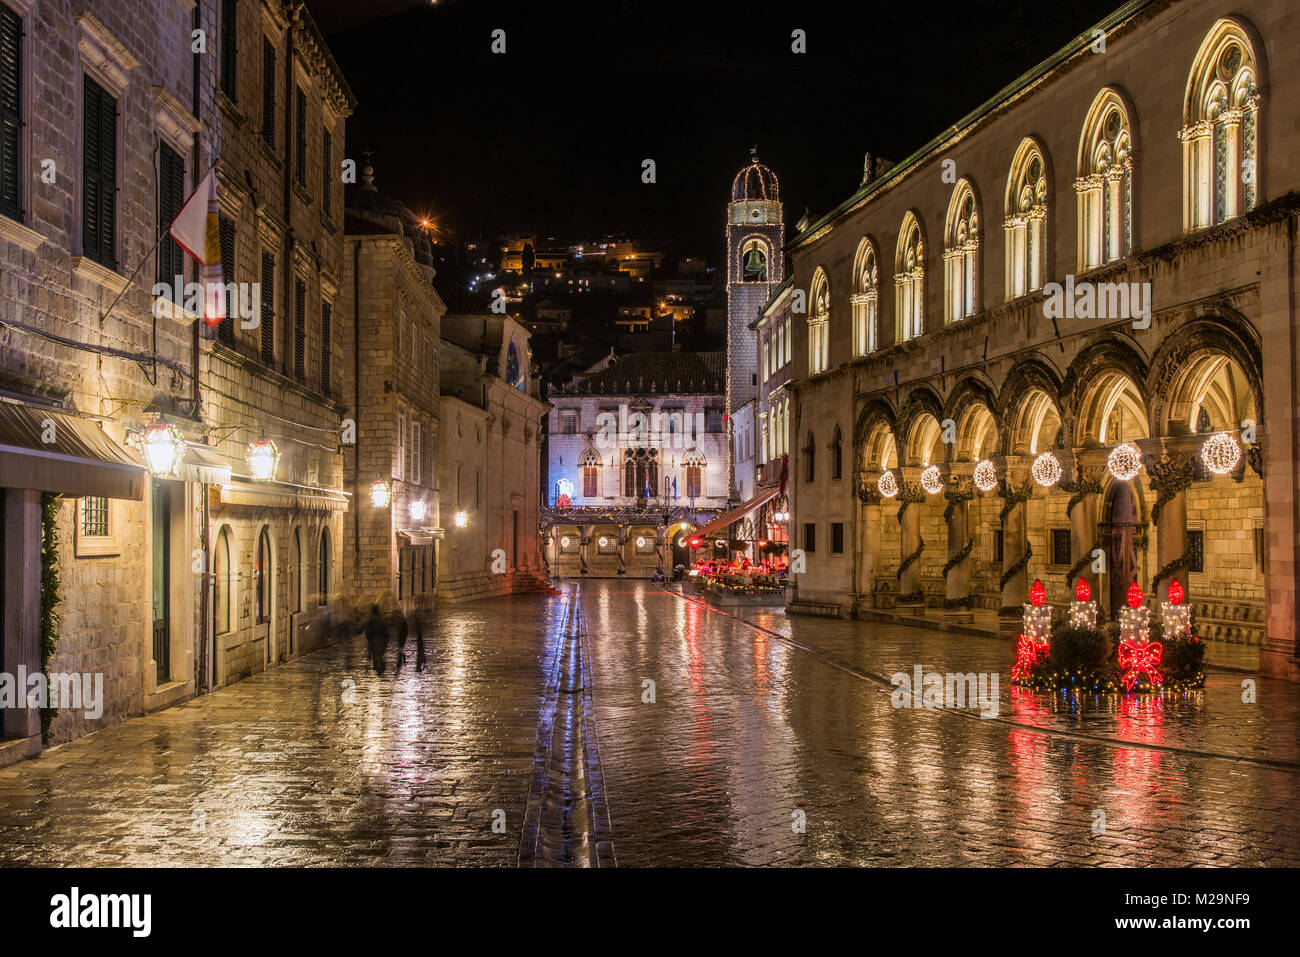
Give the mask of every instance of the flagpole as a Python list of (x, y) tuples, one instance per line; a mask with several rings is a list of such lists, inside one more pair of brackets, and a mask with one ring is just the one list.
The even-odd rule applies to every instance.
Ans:
[(154, 245), (129, 276), (124, 287), (100, 316), (99, 320), (102, 324), (125, 294), (145, 264), (157, 250), (163, 239), (167, 237), (170, 230), (170, 225), (158, 237)]

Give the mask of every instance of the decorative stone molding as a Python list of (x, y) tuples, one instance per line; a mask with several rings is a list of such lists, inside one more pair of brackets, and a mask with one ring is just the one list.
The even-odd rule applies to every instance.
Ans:
[(78, 48), (84, 64), (91, 66), (98, 75), (108, 82), (117, 97), (121, 97), (129, 81), (130, 73), (139, 66), (139, 62), (131, 54), (91, 12), (82, 9), (77, 15), (79, 31)]
[(85, 256), (73, 257), (72, 264), (74, 277), (94, 283), (110, 291), (115, 295), (119, 295), (127, 288), (128, 282), (126, 278), (117, 272), (105, 267)]
[(34, 252), (44, 243), (44, 238), (41, 234), (6, 216), (0, 215), (0, 241), (11, 242), (30, 252)]
[(199, 120), (193, 116), (173, 94), (163, 87), (154, 85), (152, 91), (155, 102), (155, 118), (160, 136), (185, 155), (192, 149), (194, 137), (202, 127)]

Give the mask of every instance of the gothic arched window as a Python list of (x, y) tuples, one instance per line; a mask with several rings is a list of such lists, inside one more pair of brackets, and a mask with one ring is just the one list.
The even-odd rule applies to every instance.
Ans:
[(924, 313), (924, 244), (920, 224), (915, 214), (909, 211), (905, 216), (900, 230), (895, 269), (896, 341), (901, 342), (921, 335), (923, 331)]
[(819, 266), (813, 277), (810, 296), (808, 325), (809, 347), (809, 374), (815, 374), (826, 371), (828, 367), (828, 329), (830, 317), (830, 303), (829, 282), (824, 270)]
[(947, 219), (944, 256), (946, 300), (945, 319), (951, 322), (974, 315), (978, 308), (979, 292), (978, 260), (980, 247), (980, 227), (974, 188), (968, 180), (962, 179), (955, 187), (950, 202)]
[(602, 463), (599, 455), (594, 449), (588, 448), (583, 451), (579, 458), (578, 464), (581, 471), (583, 483), (583, 498), (593, 499), (599, 497), (599, 471)]
[(1012, 162), (1005, 201), (1006, 281), (1006, 294), (1008, 301), (1042, 288), (1046, 269), (1047, 203), (1050, 189), (1044, 153), (1033, 139), (1027, 137), (1021, 143)]
[(1074, 187), (1078, 197), (1079, 249), (1079, 267), (1090, 269), (1129, 255), (1132, 249), (1133, 146), (1129, 113), (1119, 92), (1109, 87), (1102, 90), (1095, 99), (1084, 125), (1078, 159), (1078, 175)]
[(1179, 135), (1184, 147), (1184, 222), (1188, 231), (1214, 225), (1235, 217), (1255, 207), (1259, 196), (1258, 131), (1262, 104), (1260, 66), (1248, 34), (1241, 24), (1229, 19), (1220, 19), (1205, 38), (1192, 68), (1185, 97), (1183, 127)]
[(693, 447), (684, 454), (682, 461), (685, 475), (686, 497), (691, 498), (696, 498), (703, 495), (702, 475), (707, 462), (702, 452), (697, 447)]
[(866, 356), (877, 349), (877, 331), (879, 288), (879, 276), (878, 263), (874, 244), (870, 238), (864, 238), (860, 244), (855, 263), (853, 292), (850, 299), (852, 305), (854, 356)]

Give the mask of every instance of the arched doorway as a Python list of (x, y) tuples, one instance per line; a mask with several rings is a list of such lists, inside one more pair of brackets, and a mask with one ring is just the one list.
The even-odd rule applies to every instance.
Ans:
[(1108, 520), (1103, 539), (1107, 545), (1109, 565), (1109, 604), (1108, 613), (1112, 619), (1117, 618), (1119, 609), (1124, 607), (1128, 588), (1138, 571), (1137, 538), (1139, 521), (1137, 501), (1130, 482), (1115, 482), (1111, 488), (1107, 510)]

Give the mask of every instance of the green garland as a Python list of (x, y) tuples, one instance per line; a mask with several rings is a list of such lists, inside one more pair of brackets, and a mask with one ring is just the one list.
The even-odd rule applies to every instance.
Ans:
[[(41, 585), (40, 628), (41, 641), (40, 650), (42, 674), (49, 676), (49, 661), (56, 649), (57, 629), (60, 619), (57, 609), (61, 601), (58, 562), (59, 534), (57, 524), (59, 497), (53, 493), (42, 493), (41, 505), (42, 510)], [(54, 707), (41, 708), (42, 741), (48, 745), (49, 728), (57, 712)]]
[(1158, 494), (1151, 510), (1151, 519), (1158, 526), (1161, 514), (1168, 503), (1191, 486), (1194, 475), (1194, 463), (1187, 461), (1163, 463), (1153, 467), (1148, 465), (1148, 473), (1151, 477), (1151, 487)]
[(1102, 541), (1100, 535), (1095, 541), (1091, 549), (1087, 550), (1084, 554), (1071, 568), (1066, 577), (1067, 586), (1073, 583), (1086, 566), (1088, 566), (1093, 559), (1093, 551), (1102, 548)]
[(972, 537), (959, 552), (948, 560), (943, 567), (942, 574), (945, 578), (951, 570), (967, 558), (972, 551), (974, 542)]
[(974, 595), (969, 595), (959, 598), (945, 598), (944, 609), (969, 608), (974, 605), (975, 599)]
[(918, 489), (905, 483), (899, 492), (898, 497), (900, 505), (896, 518), (900, 526), (903, 522), (904, 516), (910, 504), (925, 502), (925, 495)]
[(953, 491), (951, 489), (944, 491), (944, 497), (948, 502), (944, 512), (944, 521), (948, 523), (958, 502), (974, 500), (974, 491), (969, 489), (962, 491)]
[(1026, 567), (1032, 555), (1032, 544), (1026, 540), (1026, 548), (1025, 552), (1015, 564), (1010, 568), (1005, 571), (1001, 577), (999, 588), (1003, 589), (1013, 576)]
[(906, 569), (918, 560), (926, 546), (924, 540), (920, 540), (917, 549), (903, 559), (896, 573), (896, 577), (901, 582), (901, 578)]
[(1084, 479), (1073, 483), (1061, 483), (1059, 487), (1064, 491), (1073, 493), (1067, 504), (1067, 518), (1069, 518), (1074, 508), (1089, 494), (1100, 494), (1104, 491), (1100, 481)]
[(1187, 569), (1190, 564), (1191, 550), (1187, 549), (1184, 553), (1161, 568), (1153, 578), (1151, 587), (1154, 592), (1163, 579), (1171, 577), (1180, 571)]
[(900, 593), (896, 600), (896, 604), (907, 604), (924, 603), (925, 594), (923, 590), (919, 589), (913, 592), (905, 594)]
[(1033, 485), (1032, 481), (1027, 482), (1021, 490), (1012, 490), (1008, 482), (1004, 478), (999, 494), (1005, 501), (999, 516), (999, 525), (1004, 524), (1011, 511), (1018, 505), (1031, 499), (1033, 495)]

